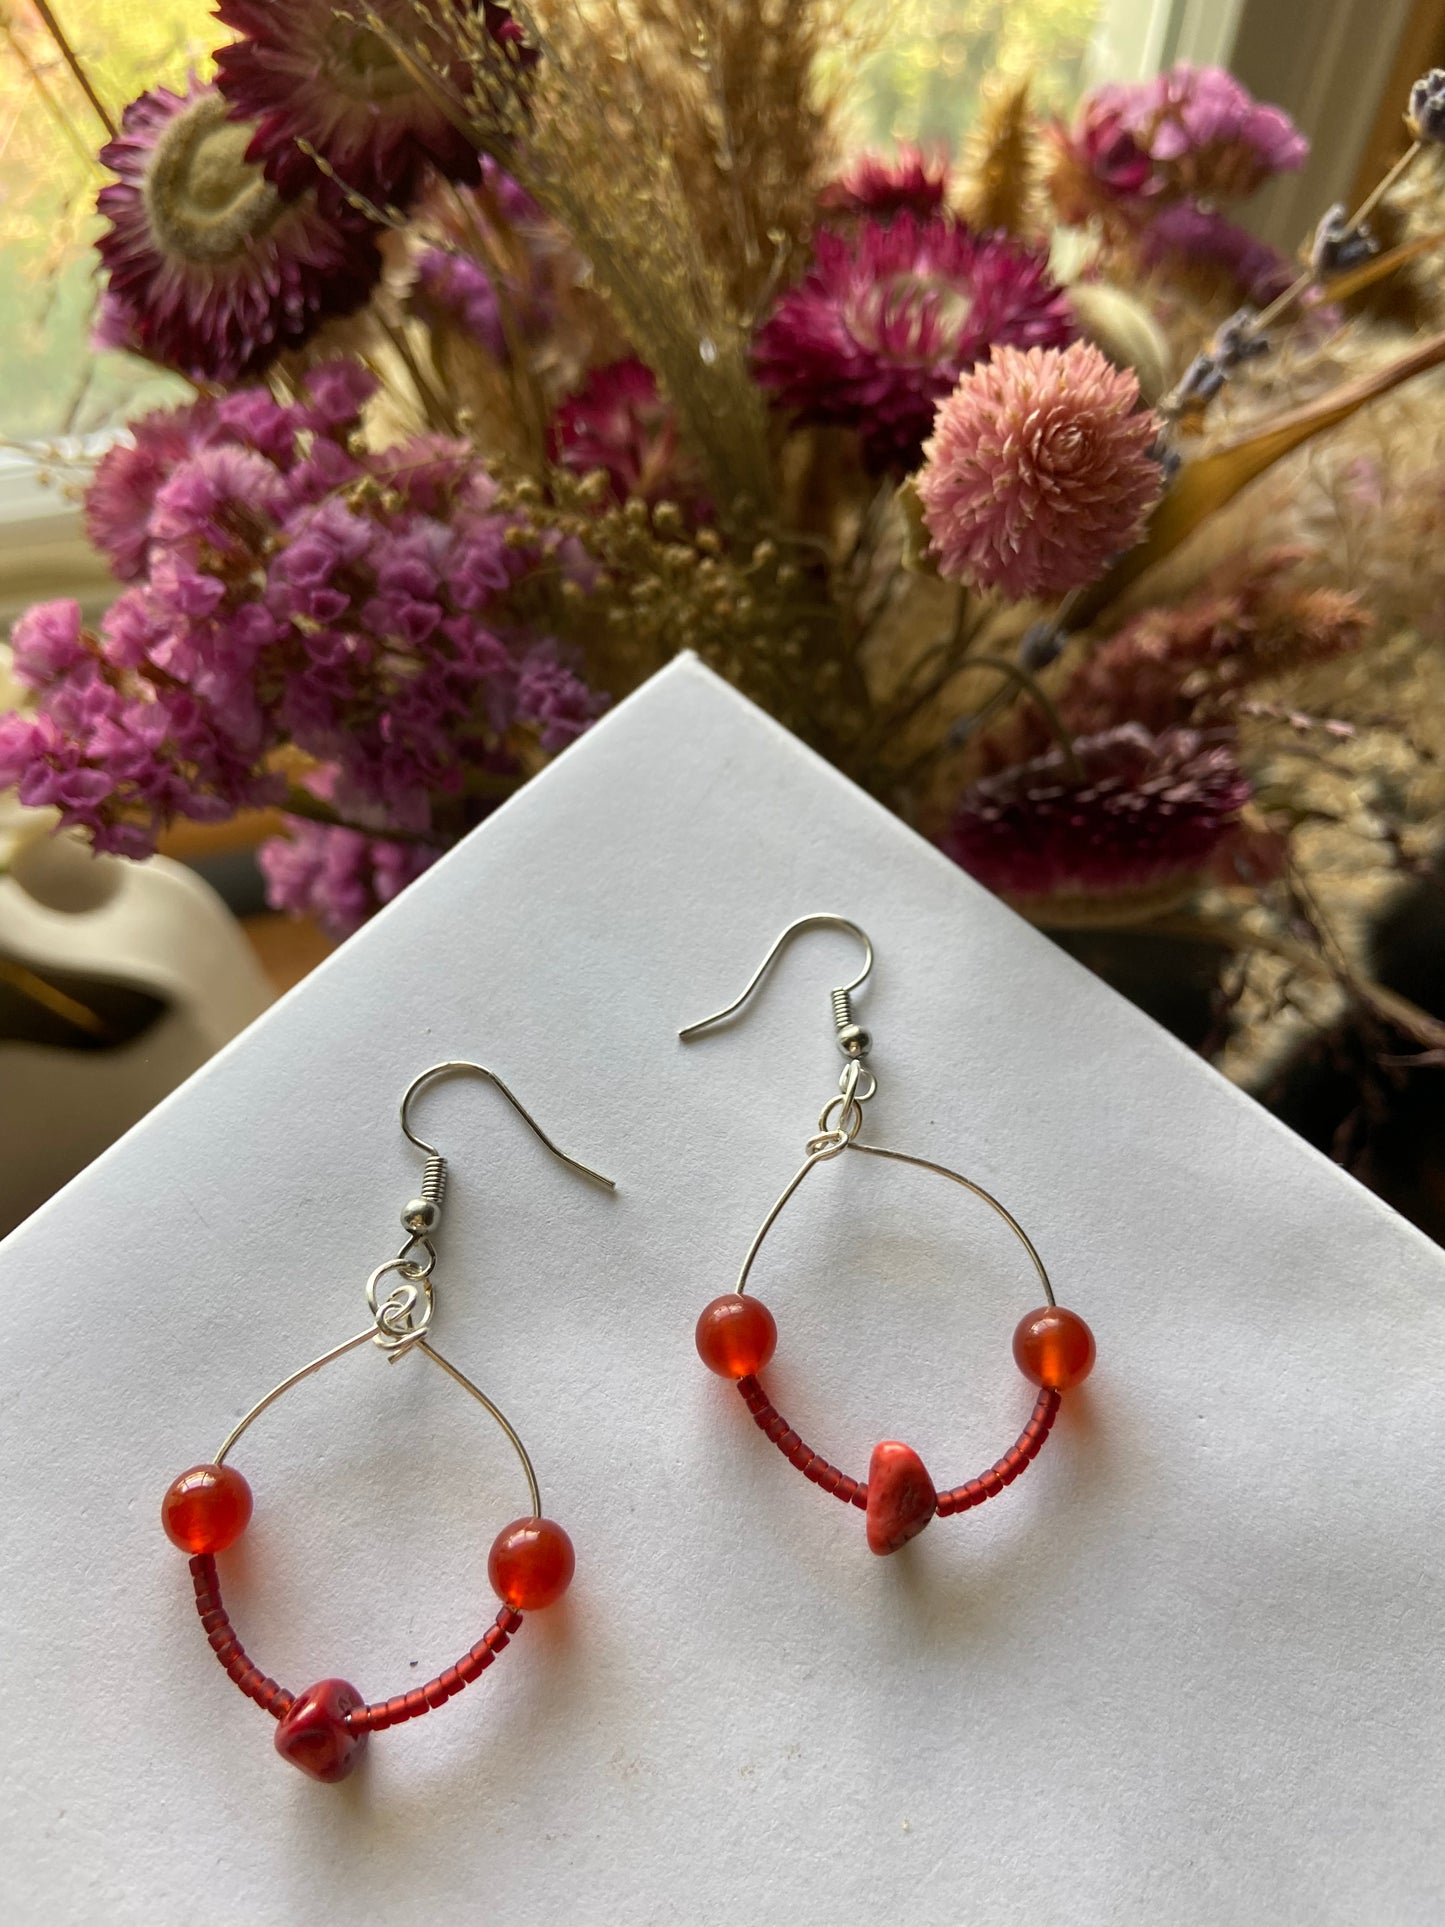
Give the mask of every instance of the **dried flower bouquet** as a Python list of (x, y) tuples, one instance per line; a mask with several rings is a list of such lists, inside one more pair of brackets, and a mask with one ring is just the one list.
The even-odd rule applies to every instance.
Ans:
[(195, 398), (133, 422), (85, 484), (86, 523), (122, 586), (96, 628), (72, 601), (33, 608), (13, 632), (14, 667), (33, 699), (0, 723), (0, 778), (108, 851), (143, 858), (170, 822), (280, 806), (290, 824), (262, 853), (273, 902), (351, 930), (676, 650), (690, 648), (1040, 924), (1201, 933), (1245, 960), (1231, 985), (1255, 1023), (1348, 994), (1426, 1057), (1445, 1048), (1445, 1025), (1370, 981), (1350, 948), (1348, 883), (1377, 893), (1429, 856), (1445, 630), (1441, 242), (1445, 76), (1427, 75), (1410, 99), (1411, 149), (1362, 210), (1330, 209), (1294, 265), (1251, 236), (1229, 210), (1307, 154), (1299, 130), (1223, 72), (1179, 67), (1146, 84), (1098, 88), (1067, 125), (1035, 114), (1026, 84), (999, 77), (965, 154), (845, 155), (826, 86), (854, 12), (838, 0), (221, 0), (215, 78), (133, 101), (106, 144), (98, 339), (185, 375)]

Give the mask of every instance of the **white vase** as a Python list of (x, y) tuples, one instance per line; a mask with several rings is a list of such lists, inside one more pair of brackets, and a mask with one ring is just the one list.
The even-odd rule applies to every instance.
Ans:
[(213, 890), (182, 865), (159, 857), (140, 863), (94, 855), (77, 836), (42, 833), (49, 816), (0, 807), (0, 851), (11, 845), (0, 888), (0, 1235), (27, 1216), (267, 1007), (273, 994), (238, 924)]

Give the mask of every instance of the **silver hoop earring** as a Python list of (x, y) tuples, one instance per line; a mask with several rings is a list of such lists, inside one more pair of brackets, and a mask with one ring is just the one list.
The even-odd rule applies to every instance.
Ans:
[[(402, 1132), (426, 1157), (421, 1192), (402, 1209), (401, 1223), (408, 1235), (400, 1250), (374, 1269), (364, 1287), (370, 1318), (366, 1327), (283, 1379), (245, 1414), (211, 1460), (182, 1474), (167, 1490), (162, 1505), (162, 1526), (173, 1544), (189, 1555), (196, 1607), (209, 1642), (232, 1681), (276, 1721), (275, 1747), (282, 1756), (314, 1779), (335, 1783), (350, 1774), (371, 1733), (425, 1714), (478, 1678), (507, 1646), (527, 1612), (552, 1604), (568, 1589), (575, 1567), (575, 1550), (563, 1527), (544, 1517), (536, 1472), (520, 1436), (495, 1402), (431, 1344), (437, 1245), (446, 1188), (447, 1161), (434, 1146), (417, 1136), (409, 1122), (410, 1106), (426, 1085), (444, 1077), (469, 1073), (490, 1081), (554, 1157), (580, 1175), (612, 1191), (614, 1182), (561, 1151), (501, 1079), (482, 1065), (451, 1060), (423, 1071), (408, 1088), (399, 1109)], [(415, 1351), (428, 1359), (493, 1418), (517, 1454), (526, 1481), (530, 1510), (499, 1532), (489, 1552), (488, 1577), (503, 1603), (491, 1628), (457, 1663), (420, 1688), (371, 1703), (345, 1679), (326, 1678), (299, 1694), (289, 1693), (252, 1663), (240, 1643), (222, 1601), (216, 1555), (235, 1543), (247, 1527), (254, 1507), (250, 1485), (226, 1459), (253, 1423), (293, 1386), (367, 1343), (377, 1346), (390, 1364)]]
[[(865, 1513), (867, 1544), (877, 1555), (891, 1553), (922, 1531), (933, 1517), (965, 1512), (1006, 1489), (1038, 1454), (1054, 1423), (1064, 1391), (1084, 1381), (1095, 1362), (1095, 1340), (1082, 1318), (1058, 1305), (1044, 1262), (1022, 1225), (998, 1199), (971, 1179), (935, 1160), (861, 1141), (865, 1107), (877, 1091), (877, 1078), (867, 1063), (873, 1039), (854, 1019), (852, 999), (873, 970), (874, 952), (869, 937), (853, 920), (830, 913), (801, 917), (783, 931), (740, 996), (724, 1008), (680, 1031), (686, 1043), (742, 1011), (788, 940), (805, 929), (827, 927), (851, 933), (864, 948), (863, 967), (853, 980), (830, 993), (836, 1038), (845, 1061), (837, 1092), (824, 1103), (801, 1165), (768, 1212), (747, 1250), (733, 1290), (709, 1303), (696, 1324), (696, 1345), (703, 1362), (719, 1376), (734, 1381), (756, 1423), (810, 1482)], [(1013, 1358), (1024, 1376), (1038, 1389), (1032, 1413), (1015, 1443), (994, 1464), (972, 1480), (940, 1491), (916, 1451), (899, 1440), (876, 1444), (864, 1482), (846, 1475), (803, 1442), (767, 1398), (757, 1376), (775, 1353), (778, 1329), (771, 1313), (747, 1288), (751, 1271), (769, 1233), (812, 1170), (847, 1153), (857, 1153), (936, 1174), (962, 1187), (993, 1210), (1017, 1239), (1038, 1278), (1046, 1302), (1020, 1320), (1013, 1337)]]

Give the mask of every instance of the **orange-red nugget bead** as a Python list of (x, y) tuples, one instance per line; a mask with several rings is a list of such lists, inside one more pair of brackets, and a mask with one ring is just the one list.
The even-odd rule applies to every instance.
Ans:
[(277, 1752), (310, 1777), (327, 1784), (339, 1782), (351, 1772), (368, 1741), (367, 1729), (348, 1727), (345, 1716), (365, 1706), (363, 1697), (354, 1686), (339, 1678), (326, 1678), (298, 1696), (278, 1722), (274, 1742)]
[(727, 1379), (738, 1380), (755, 1375), (772, 1359), (777, 1343), (777, 1326), (767, 1307), (754, 1297), (733, 1293), (717, 1298), (706, 1307), (698, 1319), (695, 1334), (698, 1353), (709, 1369)]
[(488, 1562), (489, 1581), (503, 1602), (517, 1611), (539, 1610), (553, 1604), (567, 1589), (575, 1573), (575, 1551), (567, 1532), (553, 1521), (534, 1517), (520, 1519), (505, 1527), (493, 1543)]
[(1078, 1315), (1062, 1307), (1044, 1306), (1027, 1314), (1014, 1331), (1013, 1352), (1016, 1363), (1025, 1377), (1040, 1387), (1062, 1391), (1078, 1385), (1089, 1375), (1096, 1358), (1095, 1340), (1088, 1326)]
[(172, 1483), (162, 1502), (161, 1515), (164, 1531), (175, 1546), (192, 1555), (220, 1552), (232, 1545), (243, 1533), (252, 1515), (253, 1497), (245, 1477), (228, 1465), (205, 1464), (191, 1468)]

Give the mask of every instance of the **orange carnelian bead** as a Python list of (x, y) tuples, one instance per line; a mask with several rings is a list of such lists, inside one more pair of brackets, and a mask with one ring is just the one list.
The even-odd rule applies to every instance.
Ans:
[(175, 1480), (164, 1495), (161, 1511), (163, 1528), (173, 1544), (190, 1555), (207, 1554), (225, 1550), (242, 1535), (252, 1515), (253, 1501), (250, 1487), (242, 1475), (229, 1466), (208, 1464), (194, 1467)]
[(711, 1371), (734, 1381), (757, 1374), (771, 1359), (777, 1345), (777, 1327), (769, 1310), (757, 1299), (732, 1292), (713, 1300), (704, 1310), (697, 1321), (695, 1337), (699, 1355)]
[(489, 1554), (488, 1569), (489, 1581), (503, 1602), (518, 1611), (540, 1610), (554, 1603), (567, 1589), (575, 1573), (575, 1551), (567, 1532), (553, 1521), (533, 1517), (516, 1520), (498, 1535)]
[(1023, 1317), (1013, 1335), (1013, 1357), (1024, 1376), (1040, 1387), (1062, 1391), (1080, 1384), (1093, 1368), (1096, 1353), (1095, 1342), (1089, 1327), (1078, 1315), (1062, 1307), (1043, 1306)]

